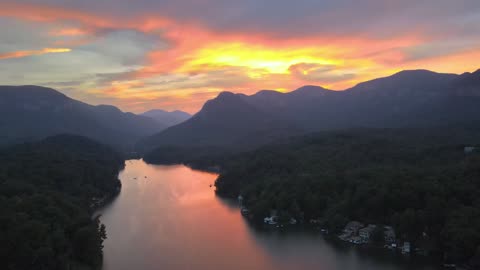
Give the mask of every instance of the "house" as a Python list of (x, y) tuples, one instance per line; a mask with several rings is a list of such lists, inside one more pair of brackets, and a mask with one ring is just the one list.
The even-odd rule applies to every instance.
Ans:
[(466, 146), (468, 147), (464, 147), (464, 153), (467, 154), (473, 153), (473, 152), (477, 150), (476, 147), (472, 146)]
[(243, 203), (243, 202), (244, 199), (242, 195), (239, 195), (237, 199), (238, 199), (239, 204), (242, 205)]
[(396, 236), (395, 231), (392, 226), (385, 226), (384, 229), (384, 237), (385, 243), (389, 244), (395, 244), (396, 240)]
[(322, 222), (323, 221), (319, 218), (315, 219), (310, 219), (309, 222), (311, 224), (321, 224)]
[(367, 225), (369, 226), (363, 228), (359, 230), (359, 235), (363, 243), (367, 243), (370, 241), (370, 237), (371, 237), (373, 233), (376, 228), (376, 225), (372, 224)]
[(264, 219), (264, 223), (271, 225), (273, 225), (277, 224), (277, 218), (279, 217), (275, 216), (270, 216), (272, 217), (265, 217)]
[(403, 254), (407, 254), (411, 252), (410, 251), (411, 247), (410, 242), (404, 242), (404, 244), (402, 248), (402, 252)]
[(357, 244), (362, 244), (363, 242), (362, 238), (359, 236), (353, 236), (355, 237), (351, 237), (349, 241), (350, 243)]
[(358, 235), (359, 230), (365, 226), (361, 223), (357, 221), (351, 221), (345, 226), (344, 230), (344, 234), (347, 236), (354, 236)]

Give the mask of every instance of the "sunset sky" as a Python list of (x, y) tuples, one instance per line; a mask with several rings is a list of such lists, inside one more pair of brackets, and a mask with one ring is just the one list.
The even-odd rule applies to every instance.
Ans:
[(156, 108), (171, 110), (179, 109), (195, 113), (205, 101), (225, 90), (250, 94), (262, 89), (289, 91), (307, 84), (319, 85), (336, 90), (342, 90), (362, 81), (391, 74), (404, 69), (428, 69), (440, 72), (462, 73), (480, 68), (480, 1), (476, 0), (323, 0), (192, 0), (188, 1), (142, 0), (52, 0), (10, 1), (0, 0), (0, 83), (13, 85), (32, 84), (53, 87), (72, 97), (91, 104), (112, 104), (126, 111), (140, 112)]

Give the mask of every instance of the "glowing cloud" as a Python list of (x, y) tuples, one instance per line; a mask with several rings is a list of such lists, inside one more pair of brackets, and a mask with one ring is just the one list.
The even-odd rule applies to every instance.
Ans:
[(78, 28), (61, 28), (63, 29), (59, 29), (51, 31), (50, 34), (53, 36), (82, 36), (87, 34), (89, 33), (85, 30)]
[(19, 58), (37, 55), (40, 55), (54, 53), (64, 53), (69, 52), (72, 50), (68, 48), (45, 48), (41, 50), (18, 51), (14, 52), (0, 53), (0, 59)]
[[(18, 58), (37, 55), (71, 52), (62, 56), (62, 61), (53, 61), (52, 56), (20, 60), (16, 72), (10, 65), (0, 76), (2, 83), (35, 83), (55, 86), (68, 85), (69, 92), (90, 103), (110, 103), (129, 110), (142, 111), (160, 106), (166, 109), (183, 109), (195, 113), (205, 101), (224, 89), (250, 94), (259, 89), (291, 90), (306, 84), (315, 84), (339, 90), (348, 88), (359, 82), (391, 74), (401, 70), (423, 68), (441, 72), (457, 73), (478, 69), (480, 37), (477, 30), (480, 19), (480, 6), (477, 1), (466, 1), (464, 6), (448, 0), (434, 0), (437, 9), (433, 10), (429, 1), (411, 1), (407, 4), (376, 0), (361, 4), (348, 1), (347, 7), (339, 1), (300, 1), (296, 2), (267, 0), (270, 4), (252, 5), (239, 1), (139, 1), (137, 5), (120, 1), (107, 0), (103, 1), (84, 0), (58, 2), (54, 5), (40, 4), (22, 4), (12, 1), (0, 4), (0, 17), (45, 28), (44, 36), (33, 39), (26, 32), (8, 31), (10, 37), (6, 43), (3, 34), (0, 43), (0, 59)], [(29, 66), (42, 64), (42, 74)], [(18, 48), (45, 48), (40, 50), (14, 50)], [(19, 71), (24, 71), (22, 77), (16, 76)], [(70, 82), (81, 82), (77, 87)]]

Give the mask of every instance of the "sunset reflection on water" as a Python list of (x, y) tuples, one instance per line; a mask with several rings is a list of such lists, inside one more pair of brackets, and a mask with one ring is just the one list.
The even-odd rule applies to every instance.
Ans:
[(141, 160), (126, 161), (126, 168), (121, 172), (122, 190), (119, 196), (112, 203), (101, 211), (101, 220), (107, 227), (108, 238), (104, 244), (104, 270), (139, 269), (143, 270), (166, 269), (171, 270), (200, 269), (211, 270), (220, 269), (239, 270), (250, 269), (254, 270), (287, 269), (361, 270), (365, 269), (381, 270), (432, 269), (377, 260), (360, 255), (354, 248), (338, 249), (329, 244), (318, 234), (298, 233), (287, 233), (276, 231), (259, 232), (248, 225), (241, 215), (236, 202), (216, 197), (213, 184), (218, 175), (211, 173), (196, 171), (182, 165), (168, 166), (149, 165)]

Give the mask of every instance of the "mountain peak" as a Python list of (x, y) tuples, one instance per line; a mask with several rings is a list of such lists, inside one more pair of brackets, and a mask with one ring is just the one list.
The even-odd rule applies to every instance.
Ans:
[(227, 91), (224, 91), (220, 92), (218, 96), (217, 97), (217, 98), (222, 99), (227, 98), (231, 98), (238, 95), (235, 94), (235, 93)]
[(141, 114), (143, 116), (145, 116), (153, 119), (159, 123), (168, 127), (178, 124), (190, 118), (192, 116), (191, 115), (185, 112), (178, 110), (172, 111), (170, 112), (165, 110), (159, 109), (153, 109), (148, 111)]
[(204, 105), (201, 111), (205, 109), (209, 110), (219, 106), (224, 107), (234, 106), (240, 104), (244, 103), (243, 99), (242, 99), (240, 94), (235, 94), (231, 92), (227, 91), (223, 91), (215, 98), (207, 101)]
[(328, 93), (332, 92), (332, 90), (329, 90), (320, 86), (310, 85), (306, 85), (288, 93), (286, 94), (293, 95), (312, 96), (322, 96)]
[(219, 106), (217, 105), (226, 106), (236, 104), (240, 103), (238, 102), (243, 102), (242, 96), (241, 94), (237, 94), (227, 91), (222, 91), (216, 98), (209, 100), (204, 104), (203, 108), (208, 108), (212, 106)]
[(160, 109), (152, 109), (147, 111), (141, 114), (146, 115), (154, 113), (168, 113), (168, 111)]
[(405, 75), (420, 74), (436, 74), (438, 73), (429, 70), (423, 69), (412, 69), (410, 70), (403, 70), (396, 73), (391, 76)]
[(70, 98), (54, 89), (38, 86), (28, 85), (26, 86), (0, 86), (0, 111), (2, 127), (8, 127), (8, 133), (0, 139), (0, 143), (8, 144), (36, 140), (58, 134), (72, 134), (85, 136), (127, 150), (132, 140), (136, 140), (141, 137), (153, 134), (164, 128), (151, 119), (134, 115), (130, 113), (124, 113), (114, 106), (108, 105), (93, 106)]
[(51, 97), (57, 97), (68, 98), (67, 96), (60, 92), (51, 88), (41, 86), (31, 85), (20, 85), (18, 86), (0, 85), (0, 90), (4, 92), (4, 93), (9, 92), (16, 95), (21, 96), (36, 97), (34, 96)]
[(97, 108), (106, 111), (104, 112), (117, 113), (121, 113), (122, 111), (118, 108), (112, 105), (100, 104), (101, 105), (96, 105)]
[(345, 91), (363, 93), (368, 92), (373, 94), (386, 95), (418, 95), (422, 93), (438, 94), (439, 89), (441, 89), (447, 84), (451, 83), (458, 75), (445, 73), (437, 73), (432, 71), (421, 69), (415, 70), (404, 70), (389, 76), (375, 79), (360, 83)]
[(281, 94), (281, 92), (273, 90), (263, 89), (265, 90), (261, 90), (254, 94), (255, 95), (262, 95), (277, 94)]
[(173, 110), (175, 111), (171, 111), (171, 113), (177, 113), (190, 114), (186, 112), (181, 110)]

